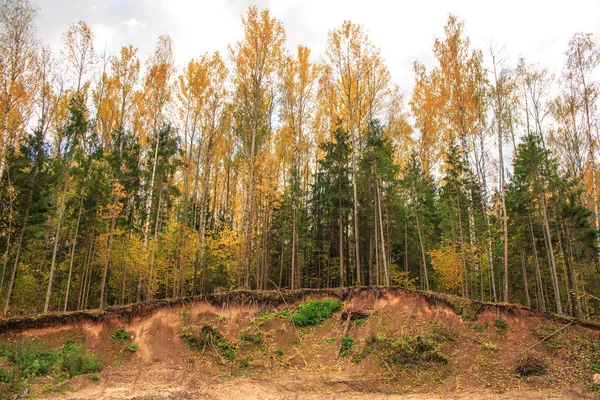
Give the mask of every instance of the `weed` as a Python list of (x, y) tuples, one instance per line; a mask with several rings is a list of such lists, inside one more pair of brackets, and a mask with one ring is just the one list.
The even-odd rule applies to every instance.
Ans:
[(114, 340), (116, 340), (125, 341), (129, 339), (129, 335), (125, 330), (124, 328), (118, 328), (111, 334), (111, 338)]
[(137, 352), (138, 348), (138, 344), (136, 343), (132, 343), (127, 345), (122, 349), (125, 351), (133, 353)]
[(381, 356), (390, 363), (401, 366), (418, 365), (428, 366), (431, 363), (448, 363), (448, 357), (439, 350), (439, 343), (432, 338), (420, 336), (414, 337), (404, 336), (398, 339), (371, 339), (370, 344), (376, 346)]
[(323, 340), (326, 341), (324, 342), (330, 344), (333, 343), (335, 340), (335, 338), (327, 338)]
[(102, 371), (103, 367), (99, 359), (97, 358), (82, 345), (76, 345), (73, 343), (68, 341), (63, 347), (60, 353), (61, 367), (63, 371), (67, 372), (70, 378), (78, 375)]
[(344, 357), (348, 356), (352, 348), (354, 348), (354, 341), (351, 337), (347, 336), (346, 336), (341, 339), (340, 356)]
[(321, 323), (332, 316), (334, 312), (341, 310), (341, 304), (340, 300), (328, 299), (317, 301), (309, 301), (298, 306), (298, 311), (290, 316), (295, 325), (307, 327), (317, 325)]
[(434, 322), (429, 330), (429, 334), (428, 336), (439, 342), (456, 342), (457, 335), (454, 330), (438, 322)]
[(206, 345), (215, 346), (223, 357), (229, 361), (232, 361), (235, 357), (235, 348), (217, 329), (207, 325), (206, 325), (196, 333), (194, 327), (188, 326), (182, 328), (182, 332), (179, 336), (186, 341), (192, 350), (198, 350), (203, 349)]
[(352, 361), (356, 364), (358, 364), (363, 359), (371, 353), (371, 347), (369, 346), (365, 346), (361, 351), (361, 352), (353, 357)]
[(100, 378), (96, 375), (92, 375), (88, 378), (92, 381), (96, 382), (100, 380)]
[(10, 383), (14, 381), (15, 379), (15, 375), (14, 371), (5, 370), (1, 368), (0, 369), (0, 383)]
[(507, 321), (500, 317), (499, 317), (495, 319), (494, 324), (495, 327), (498, 334), (508, 329), (510, 329), (510, 327), (507, 322)]
[(483, 350), (490, 351), (499, 351), (499, 350), (498, 346), (490, 342), (485, 342), (481, 345), (481, 349)]
[(537, 326), (532, 331), (534, 335), (540, 340), (547, 339), (542, 342), (549, 348), (556, 349), (564, 347), (567, 343), (566, 339), (562, 332), (555, 333), (559, 328), (555, 324), (549, 323), (544, 323)]
[(122, 361), (117, 359), (118, 360), (114, 360), (113, 365), (116, 366), (120, 366), (122, 365)]
[(227, 317), (225, 316), (218, 316), (217, 319), (217, 321), (226, 321), (227, 319)]
[(264, 337), (262, 333), (260, 332), (256, 332), (252, 333), (250, 328), (247, 328), (242, 331), (240, 338), (241, 340), (259, 345), (260, 345), (264, 343)]
[(282, 349), (276, 349), (275, 352), (276, 355), (279, 356), (283, 356), (284, 352)]
[(478, 324), (479, 323), (474, 323), (473, 325), (473, 329), (477, 332), (482, 334), (485, 333), (486, 327), (487, 329), (486, 325)]
[(60, 382), (78, 375), (101, 371), (103, 367), (100, 361), (82, 345), (76, 345), (72, 339), (67, 340), (63, 347), (58, 351), (52, 349), (46, 341), (35, 338), (22, 340), (18, 342), (2, 344), (2, 355), (7, 358), (11, 368), (8, 370), (0, 369), (0, 392), (13, 393), (22, 391), (30, 380), (39, 376), (52, 376)]
[(238, 363), (239, 368), (248, 368), (251, 364), (252, 358), (250, 357), (247, 357), (240, 359)]

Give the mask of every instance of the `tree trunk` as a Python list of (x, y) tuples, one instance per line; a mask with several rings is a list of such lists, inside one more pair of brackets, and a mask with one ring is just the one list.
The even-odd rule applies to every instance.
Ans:
[(555, 301), (556, 309), (558, 314), (563, 314), (563, 310), (560, 292), (559, 282), (558, 277), (554, 252), (549, 224), (548, 220), (546, 204), (545, 198), (540, 194), (540, 202), (542, 213), (543, 225), (546, 238), (547, 247), (549, 255), (550, 267), (553, 288), (555, 296)]
[(78, 235), (82, 212), (83, 208), (83, 202), (80, 202), (78, 217), (76, 225), (76, 229), (74, 235), (73, 244), (71, 252), (70, 259), (69, 271), (66, 289), (64, 307), (63, 311), (66, 312), (68, 308), (68, 302), (70, 290), (71, 283), (74, 258), (75, 250), (77, 242)]
[(340, 283), (340, 287), (345, 287), (344, 270), (344, 261), (343, 238), (344, 233), (343, 226), (343, 218), (342, 203), (340, 198), (338, 208), (339, 230), (339, 263)]
[(111, 218), (108, 238), (107, 239), (107, 244), (105, 264), (104, 266), (102, 282), (99, 308), (101, 309), (105, 306), (108, 295), (108, 283), (107, 281), (110, 264), (111, 249), (116, 219), (116, 212), (115, 212), (118, 200), (117, 194), (113, 194), (113, 198), (111, 212)]
[(163, 189), (162, 184), (159, 190), (159, 195), (156, 215), (154, 228), (153, 239), (151, 254), (150, 267), (147, 297), (148, 301), (153, 299), (154, 268), (156, 248), (157, 248), (158, 231), (162, 201)]
[(526, 304), (528, 308), (531, 308), (531, 302), (529, 288), (527, 275), (525, 258), (523, 248), (522, 246), (520, 249), (520, 254), (522, 270), (523, 281), (524, 287), (524, 291), (526, 299)]
[(386, 286), (390, 286), (390, 279), (387, 262), (385, 246), (385, 241), (383, 229), (382, 215), (381, 206), (381, 197), (379, 183), (377, 179), (376, 183), (377, 195), (377, 199), (379, 215), (379, 221), (381, 237), (381, 243), (383, 262), (384, 273)]
[(55, 234), (53, 252), (50, 270), (49, 280), (47, 290), (45, 302), (44, 307), (44, 313), (48, 312), (52, 291), (53, 282), (56, 264), (56, 260), (58, 249), (58, 244), (60, 240), (60, 232), (64, 210), (65, 208), (65, 202), (68, 185), (69, 175), (68, 171), (70, 166), (68, 162), (67, 167), (67, 172), (65, 178), (63, 193), (62, 193), (60, 206), (56, 229)]

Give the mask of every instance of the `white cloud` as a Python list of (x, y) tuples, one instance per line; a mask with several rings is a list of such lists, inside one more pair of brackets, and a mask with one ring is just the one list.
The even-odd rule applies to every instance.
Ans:
[(147, 25), (144, 23), (139, 21), (138, 22), (136, 18), (132, 18), (127, 21), (123, 21), (122, 20), (121, 25), (127, 26), (128, 34), (131, 35), (135, 32), (138, 27), (144, 28)]

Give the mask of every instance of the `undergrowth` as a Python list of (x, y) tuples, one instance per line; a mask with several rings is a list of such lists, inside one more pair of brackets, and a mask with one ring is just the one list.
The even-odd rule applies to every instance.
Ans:
[(324, 321), (342, 308), (342, 304), (339, 300), (331, 299), (326, 299), (322, 300), (314, 300), (298, 305), (298, 309), (297, 312), (293, 313), (291, 317), (294, 324), (298, 326), (307, 327), (321, 324)]
[(82, 345), (76, 343), (71, 339), (67, 340), (61, 349), (53, 349), (47, 341), (36, 338), (27, 338), (19, 341), (0, 343), (0, 356), (6, 357), (9, 365), (7, 369), (0, 368), (0, 393), (16, 393), (22, 391), (34, 382), (35, 378), (42, 376), (49, 376), (60, 382), (67, 380), (79, 375), (102, 371), (103, 367), (99, 359)]
[(222, 357), (228, 361), (233, 361), (236, 355), (235, 346), (215, 328), (205, 324), (199, 331), (197, 327), (189, 326), (182, 327), (182, 332), (179, 336), (188, 344), (191, 349), (196, 350), (202, 350), (206, 348), (212, 349), (218, 352)]
[(355, 345), (354, 346), (354, 341), (351, 337), (347, 336), (345, 336), (341, 339), (340, 356), (344, 357), (348, 356), (350, 352)]
[(123, 327), (116, 329), (115, 331), (111, 333), (111, 337), (114, 341), (115, 340), (125, 341), (129, 339), (129, 335), (125, 330)]

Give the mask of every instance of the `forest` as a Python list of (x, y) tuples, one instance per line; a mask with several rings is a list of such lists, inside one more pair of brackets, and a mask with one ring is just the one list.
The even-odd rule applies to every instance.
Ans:
[(347, 21), (329, 32), (324, 54), (312, 54), (308, 47), (286, 48), (286, 27), (267, 10), (252, 6), (240, 17), (244, 36), (220, 52), (202, 54), (179, 69), (175, 62), (175, 44), (167, 34), (157, 37), (155, 51), (144, 61), (133, 44), (109, 53), (94, 48), (94, 34), (85, 21), (74, 22), (62, 36), (62, 48), (54, 51), (37, 36), (36, 21), (40, 10), (33, 0), (0, 0), (0, 309), (3, 317), (100, 308), (151, 300), (200, 295), (228, 289), (260, 290), (389, 285), (448, 293), (482, 301), (518, 303), (538, 310), (582, 318), (597, 318), (600, 314), (599, 203), (598, 173), (600, 47), (592, 34), (575, 33), (564, 47), (564, 68), (558, 77), (522, 58), (512, 66), (503, 49), (473, 49), (467, 32), (468, 22), (449, 14), (442, 36), (433, 41), (431, 50), (436, 62), (432, 67), (413, 61), (414, 91), (406, 95), (395, 85), (377, 44), (370, 41), (367, 27)]

